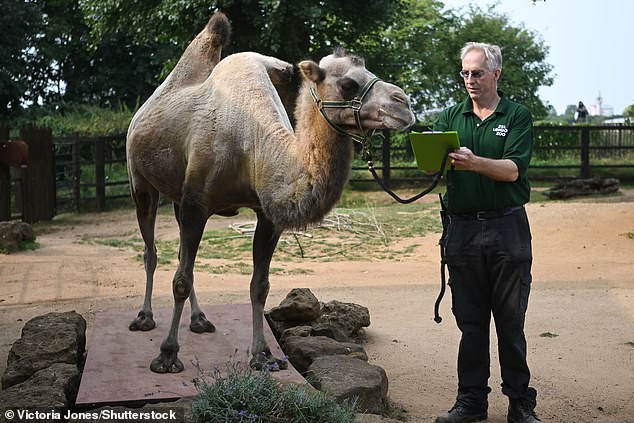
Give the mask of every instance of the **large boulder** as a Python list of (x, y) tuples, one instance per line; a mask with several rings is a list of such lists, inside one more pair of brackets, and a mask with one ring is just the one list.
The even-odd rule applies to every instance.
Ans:
[(334, 356), (324, 356), (316, 358), (309, 368), (308, 373), (312, 385), (320, 391), (325, 391), (332, 395), (337, 402), (350, 401), (356, 401), (357, 410), (362, 413), (380, 414), (381, 410), (387, 399), (388, 383), (386, 372), (381, 367), (373, 365), (361, 359), (346, 355), (336, 355)]
[(23, 328), (21, 338), (16, 341), (9, 352), (5, 373), (2, 377), (2, 388), (5, 389), (23, 382), (40, 370), (45, 369), (55, 363), (65, 363), (79, 366), (82, 361), (85, 350), (86, 336), (85, 338), (86, 323), (85, 319), (75, 311), (60, 313), (49, 313), (45, 315), (36, 317), (27, 322)]
[(322, 356), (349, 355), (367, 361), (368, 358), (366, 353), (360, 345), (353, 343), (344, 343), (333, 340), (327, 337), (319, 336), (302, 337), (300, 336), (291, 336), (285, 340), (284, 350), (292, 365), (301, 373), (305, 373), (316, 359)]
[(10, 253), (18, 250), (21, 242), (34, 241), (36, 238), (31, 225), (27, 223), (18, 221), (5, 221), (0, 223), (0, 253)]
[[(72, 364), (56, 363), (38, 371), (27, 380), (21, 383), (0, 391), (0, 404), (13, 410), (36, 410), (59, 413), (63, 416), (66, 410), (74, 405), (81, 376), (78, 366)], [(37, 418), (38, 422), (57, 422), (61, 420), (51, 415), (41, 419)], [(10, 421), (19, 421), (17, 418)], [(5, 413), (2, 418), (6, 417)]]
[(326, 336), (340, 342), (360, 341), (364, 336), (363, 328), (370, 325), (370, 318), (368, 308), (357, 304), (334, 301), (321, 304), (308, 288), (293, 289), (278, 306), (265, 313), (268, 322), (276, 338), (281, 341), (286, 330), (300, 326), (312, 326), (311, 336)]

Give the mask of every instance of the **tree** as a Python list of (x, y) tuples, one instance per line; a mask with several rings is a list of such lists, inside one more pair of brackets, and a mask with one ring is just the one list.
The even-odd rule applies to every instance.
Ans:
[(552, 67), (544, 61), (549, 48), (531, 31), (510, 25), (508, 16), (498, 14), (491, 8), (485, 11), (476, 6), (471, 6), (461, 15), (454, 11), (441, 11), (442, 4), (433, 0), (409, 0), (406, 7), (394, 26), (386, 30), (385, 37), (393, 40), (388, 50), (392, 61), (398, 65), (393, 68), (393, 78), (406, 87), (419, 111), (429, 111), (466, 99), (462, 80), (457, 73), (461, 67), (459, 51), (466, 42), (475, 40), (501, 45), (504, 60), (502, 76), (498, 86), (509, 98), (527, 105), (536, 117), (547, 116), (548, 108), (537, 95), (538, 87), (552, 85), (553, 80), (550, 74)]
[[(287, 0), (186, 0), (175, 2), (171, 0), (85, 0), (82, 4), (96, 40), (110, 33), (132, 33), (137, 43), (157, 42), (171, 46), (180, 53), (205, 24), (214, 10), (221, 10), (230, 18), (233, 28), (232, 39), (226, 53), (238, 51), (253, 50), (291, 62), (295, 62), (308, 57), (317, 58), (338, 45), (351, 45), (359, 38), (368, 33), (384, 27), (386, 22), (390, 24), (403, 0), (306, 0), (299, 2)], [(180, 54), (176, 55), (166, 70), (170, 70)]]
[(634, 104), (631, 104), (625, 108), (623, 114), (626, 116), (630, 117), (634, 117)]
[(16, 113), (21, 107), (21, 95), (29, 89), (28, 81), (29, 75), (28, 56), (32, 53), (29, 48), (35, 42), (34, 38), (39, 29), (41, 12), (38, 5), (34, 2), (28, 1), (0, 0), (0, 9), (2, 13), (0, 17), (0, 46), (3, 46), (0, 50), (0, 118)]

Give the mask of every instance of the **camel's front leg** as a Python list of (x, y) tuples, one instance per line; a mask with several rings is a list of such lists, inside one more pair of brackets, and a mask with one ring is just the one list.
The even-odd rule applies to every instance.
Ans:
[(269, 271), (271, 259), (281, 234), (266, 217), (263, 213), (259, 211), (257, 224), (253, 244), (253, 255), (254, 269), (250, 287), (250, 294), (252, 307), (253, 335), (251, 367), (259, 370), (265, 368), (273, 371), (287, 368), (287, 362), (273, 356), (265, 339), (263, 329), (264, 309), (269, 290)]
[(152, 371), (159, 373), (177, 373), (182, 371), (184, 367), (177, 355), (179, 350), (178, 337), (178, 329), (185, 300), (189, 297), (193, 288), (193, 269), (197, 251), (206, 222), (207, 216), (196, 203), (185, 196), (180, 211), (180, 258), (179, 265), (173, 280), (174, 309), (170, 329), (167, 337), (160, 346), (160, 355), (153, 360), (150, 367)]

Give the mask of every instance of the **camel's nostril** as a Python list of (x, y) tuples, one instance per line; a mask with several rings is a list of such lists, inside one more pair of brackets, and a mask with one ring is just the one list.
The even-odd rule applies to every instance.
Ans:
[(391, 99), (394, 101), (406, 104), (409, 104), (409, 99), (404, 93), (398, 92), (396, 92), (391, 95)]

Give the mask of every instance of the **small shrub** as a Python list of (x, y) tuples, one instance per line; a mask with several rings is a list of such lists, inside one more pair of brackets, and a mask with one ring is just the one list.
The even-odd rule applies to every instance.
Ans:
[(196, 423), (298, 423), (302, 422), (321, 423), (352, 423), (355, 417), (354, 406), (348, 404), (340, 405), (325, 393), (313, 390), (309, 385), (303, 386), (291, 384), (282, 385), (274, 379), (268, 371), (254, 371), (247, 367), (240, 367), (239, 362), (228, 365), (227, 375), (223, 376), (218, 368), (210, 374), (212, 380), (208, 381), (202, 373), (196, 383), (199, 394), (193, 403), (192, 410)]

